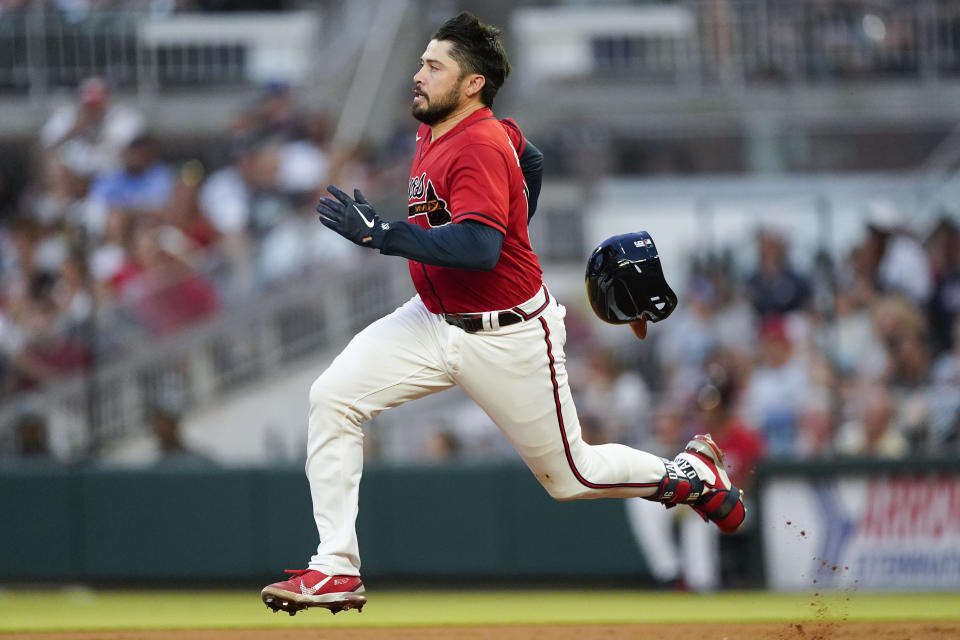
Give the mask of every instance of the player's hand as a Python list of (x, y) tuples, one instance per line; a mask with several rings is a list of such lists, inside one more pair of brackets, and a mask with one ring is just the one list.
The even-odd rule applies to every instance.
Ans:
[(334, 198), (325, 196), (321, 198), (316, 208), (322, 224), (362, 247), (378, 248), (382, 246), (384, 236), (391, 226), (382, 220), (357, 188), (352, 198), (334, 185), (328, 185), (327, 190)]
[(642, 315), (639, 319), (630, 323), (630, 327), (634, 334), (638, 339), (642, 340), (646, 337), (647, 329), (647, 319), (645, 315)]

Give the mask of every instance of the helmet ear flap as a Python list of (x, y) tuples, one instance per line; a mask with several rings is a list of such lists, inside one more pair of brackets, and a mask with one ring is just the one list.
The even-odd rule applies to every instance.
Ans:
[(587, 295), (595, 314), (603, 321), (615, 324), (625, 324), (644, 317), (653, 322), (658, 322), (668, 317), (676, 307), (678, 299), (664, 277), (658, 253), (649, 233), (643, 232), (619, 235), (607, 239), (596, 248), (587, 263), (586, 276)]
[(648, 299), (648, 307), (643, 311), (647, 318), (653, 322), (658, 322), (668, 317), (677, 306), (678, 299), (675, 293), (669, 286), (663, 278), (662, 283), (657, 292)]

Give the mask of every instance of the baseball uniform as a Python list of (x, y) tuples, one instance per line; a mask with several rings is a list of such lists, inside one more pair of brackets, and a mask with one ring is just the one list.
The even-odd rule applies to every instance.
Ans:
[[(531, 247), (527, 231), (528, 195), (517, 153), (523, 136), (518, 127), (512, 135), (488, 108), (479, 109), (434, 141), (426, 124), (420, 127), (409, 183), (408, 222), (428, 230), (474, 222), (491, 227), (504, 235), (497, 265), (488, 270), (452, 269), (411, 259), (408, 266), (418, 294), (395, 311), (358, 333), (311, 387), (307, 468), (320, 544), (308, 567), (331, 576), (359, 576), (360, 560), (355, 528), (362, 463), (362, 424), (381, 411), (457, 385), (483, 409), (510, 440), (533, 473), (553, 498), (645, 497), (655, 493), (667, 470), (662, 458), (618, 444), (591, 446), (583, 442), (565, 371), (565, 310), (542, 282), (540, 263)], [(389, 238), (380, 251), (391, 253)]]

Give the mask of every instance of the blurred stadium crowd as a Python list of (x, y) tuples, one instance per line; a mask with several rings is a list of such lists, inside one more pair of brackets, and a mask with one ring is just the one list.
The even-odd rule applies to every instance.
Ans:
[[(761, 455), (805, 457), (855, 455), (891, 457), (957, 452), (960, 414), (960, 230), (947, 215), (918, 238), (900, 225), (905, 215), (888, 202), (875, 201), (861, 242), (839, 260), (820, 254), (808, 273), (791, 266), (789, 235), (773, 226), (756, 229), (756, 269), (740, 274), (729, 255), (702, 256), (679, 288), (684, 303), (669, 320), (654, 327), (638, 358), (625, 358), (591, 338), (591, 319), (571, 317), (570, 371), (588, 441), (625, 441), (666, 454), (693, 433), (708, 430), (748, 469)], [(150, 135), (137, 111), (111, 100), (109, 86), (97, 77), (80, 85), (75, 102), (53, 113), (37, 135), (31, 182), (0, 226), (0, 399), (43, 386), (123, 351), (125, 345), (183, 330), (317, 262), (361, 260), (361, 254), (314, 223), (312, 204), (322, 186), (337, 180), (376, 190), (379, 183), (401, 183), (407, 156), (399, 144), (363, 161), (330, 160), (324, 116), (303, 114), (285, 84), (267, 85), (258, 101), (239, 115), (227, 135), (231, 153), (222, 166), (205, 168), (197, 159), (174, 163), (164, 159), (162, 142)], [(486, 449), (470, 445), (470, 429), (450, 421), (425, 448), (425, 457), (478, 456)]]
[[(268, 84), (222, 135), (224, 153), (203, 161), (170, 153), (133, 107), (115, 101), (105, 80), (93, 77), (79, 85), (74, 101), (54, 112), (34, 137), (27, 183), (0, 218), (0, 403), (121, 355), (128, 346), (185, 331), (319, 263), (347, 265), (368, 255), (322, 229), (313, 216), (313, 201), (329, 182), (386, 193), (406, 183), (411, 137), (400, 130), (384, 147), (344, 157), (331, 153), (326, 115), (305, 110), (285, 83)], [(902, 223), (911, 216), (888, 202), (874, 201), (860, 242), (844, 256), (818, 255), (806, 272), (792, 265), (789, 233), (773, 225), (755, 229), (755, 269), (743, 273), (731, 257), (732, 247), (694, 261), (677, 288), (682, 304), (670, 319), (652, 327), (647, 342), (612, 350), (592, 329), (597, 320), (570, 313), (568, 367), (587, 441), (623, 441), (668, 456), (693, 433), (710, 431), (728, 453), (736, 485), (761, 457), (957, 455), (960, 443), (960, 228), (947, 213), (928, 229), (907, 229)], [(451, 414), (423, 446), (423, 460), (494, 457), (503, 452), (475, 416)], [(206, 8), (203, 2), (59, 3), (61, 9), (125, 4), (173, 9)], [(0, 0), (3, 12), (23, 9), (28, 3)], [(33, 438), (23, 442), (23, 455), (44, 449)], [(550, 160), (547, 165), (564, 166), (574, 154)], [(371, 435), (370, 454), (377, 455), (375, 431)], [(829, 54), (829, 40), (816, 49)]]
[(129, 344), (174, 332), (211, 316), (232, 300), (244, 297), (303, 266), (309, 259), (346, 260), (352, 249), (328, 240), (311, 221), (313, 195), (328, 176), (324, 118), (294, 114), (292, 97), (285, 84), (268, 85), (257, 102), (239, 115), (229, 133), (231, 153), (210, 173), (198, 159), (170, 162), (162, 156), (162, 143), (148, 132), (138, 111), (112, 101), (109, 88), (101, 78), (90, 78), (79, 87), (75, 102), (54, 112), (37, 135), (31, 178), (0, 227), (0, 346), (0, 398), (43, 385), (88, 365), (95, 354), (98, 359), (111, 358)]

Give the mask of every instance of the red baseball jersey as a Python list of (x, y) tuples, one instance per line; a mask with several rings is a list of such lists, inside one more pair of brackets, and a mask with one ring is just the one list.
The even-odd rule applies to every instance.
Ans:
[(489, 108), (480, 108), (434, 142), (429, 127), (422, 124), (417, 133), (417, 147), (412, 166), (409, 186), (408, 221), (427, 229), (468, 220), (478, 221), (503, 232), (504, 238), (499, 261), (492, 271), (478, 271), (443, 268), (409, 260), (410, 273), (415, 286), (428, 310), (434, 313), (462, 313), (508, 309), (531, 298), (541, 288), (542, 274), (539, 262), (530, 244), (527, 227), (527, 205), (526, 188), (516, 152), (524, 146), (522, 134), (515, 124), (498, 122)]

